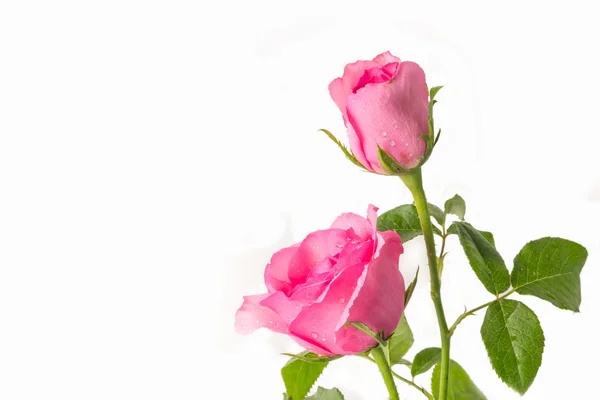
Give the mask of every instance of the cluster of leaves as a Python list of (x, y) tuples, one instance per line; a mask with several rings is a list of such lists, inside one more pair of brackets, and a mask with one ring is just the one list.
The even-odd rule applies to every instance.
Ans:
[[(579, 276), (587, 257), (587, 250), (582, 246), (566, 239), (546, 237), (527, 243), (514, 259), (514, 266), (511, 273), (497, 250), (493, 234), (475, 228), (465, 220), (466, 203), (457, 195), (445, 202), (444, 210), (429, 203), (434, 232), (445, 240), (451, 235), (457, 236), (472, 269), (483, 285), (495, 298), (484, 306), (488, 306), (481, 328), (481, 336), (489, 357), (491, 365), (502, 381), (520, 394), (524, 394), (532, 384), (541, 365), (544, 346), (544, 334), (537, 315), (522, 302), (505, 298), (514, 292), (524, 295), (532, 295), (547, 301), (559, 308), (578, 312), (581, 301), (580, 280)], [(424, 389), (419, 388), (429, 399), (437, 399), (440, 370), (441, 349), (437, 347), (425, 348), (417, 353), (412, 362), (403, 358), (414, 343), (413, 334), (404, 315), (392, 335), (386, 338), (382, 332), (375, 334), (365, 325), (358, 322), (349, 323), (353, 328), (362, 330), (376, 337), (389, 365), (403, 365), (409, 369), (412, 379), (433, 369), (432, 377), (431, 394)], [(319, 387), (314, 395), (306, 397), (329, 363), (341, 357), (322, 357), (310, 352), (304, 352), (292, 357), (282, 370), (282, 375), (286, 389), (283, 400), (344, 400), (342, 393), (337, 388), (327, 389)], [(416, 208), (412, 203), (393, 208), (379, 216), (377, 229), (381, 231), (395, 230), (405, 242), (423, 234)], [(486, 400), (485, 396), (473, 382), (467, 373), (455, 360), (450, 363), (448, 399), (459, 399)], [(407, 306), (418, 280), (418, 272), (406, 291), (405, 302)], [(458, 217), (445, 229), (449, 214)], [(368, 351), (357, 356), (371, 359)], [(445, 254), (440, 254), (441, 265)]]
[[(581, 301), (580, 274), (587, 258), (587, 250), (579, 244), (562, 238), (546, 237), (528, 242), (515, 257), (512, 272), (509, 271), (504, 260), (497, 250), (493, 234), (475, 228), (464, 220), (466, 209), (465, 201), (457, 195), (447, 201), (444, 210), (429, 203), (429, 212), (440, 227), (434, 226), (434, 232), (443, 238), (456, 234), (472, 269), (485, 288), (496, 298), (489, 303), (481, 328), (481, 336), (492, 366), (502, 381), (520, 394), (524, 394), (532, 384), (541, 365), (544, 346), (544, 334), (538, 318), (534, 312), (522, 302), (505, 298), (514, 292), (524, 295), (531, 295), (550, 302), (558, 308), (578, 312)], [(378, 230), (395, 230), (405, 242), (422, 234), (420, 222), (414, 205), (407, 203), (382, 214), (378, 221)], [(413, 363), (413, 373), (429, 369), (439, 361), (439, 348), (430, 348), (420, 352)], [(456, 384), (464, 385), (468, 380), (456, 377), (468, 377), (457, 363), (451, 365), (449, 393), (456, 392)], [(449, 213), (457, 216), (458, 220), (453, 222), (446, 231), (446, 220)], [(472, 398), (485, 398), (471, 382)], [(432, 385), (434, 396), (436, 395), (436, 385)], [(465, 393), (466, 388), (461, 386), (460, 391)], [(436, 381), (436, 370), (432, 381)]]

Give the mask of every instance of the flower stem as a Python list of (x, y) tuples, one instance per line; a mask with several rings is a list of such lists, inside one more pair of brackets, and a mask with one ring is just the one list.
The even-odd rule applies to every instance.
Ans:
[[(412, 381), (408, 379), (403, 377), (392, 370), (391, 371), (393, 376), (416, 389), (425, 395), (426, 398), (430, 400), (434, 400), (434, 398), (432, 394), (427, 391), (427, 390), (420, 386), (419, 386)], [(363, 358), (370, 361), (371, 362), (376, 363), (375, 360), (370, 357), (366, 355), (356, 354), (356, 356)]]
[(409, 173), (400, 177), (407, 187), (412, 193), (424, 236), (427, 252), (429, 266), (431, 285), (431, 297), (434, 304), (439, 326), (441, 343), (441, 354), (439, 391), (438, 400), (447, 400), (447, 394), (450, 358), (450, 336), (444, 311), (441, 298), (441, 280), (437, 265), (437, 258), (432, 227), (425, 194), (422, 183), (422, 176), (420, 168), (416, 168)]
[(382, 376), (387, 389), (390, 396), (390, 400), (400, 400), (394, 380), (391, 368), (387, 361), (382, 348), (379, 346), (371, 350), (374, 360), (377, 365)]

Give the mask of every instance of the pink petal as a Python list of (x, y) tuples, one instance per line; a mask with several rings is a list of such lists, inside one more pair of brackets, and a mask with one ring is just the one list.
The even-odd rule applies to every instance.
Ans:
[(370, 85), (349, 96), (347, 106), (347, 117), (362, 145), (366, 158), (375, 172), (382, 172), (378, 159), (378, 145), (387, 152), (401, 165), (406, 168), (412, 168), (416, 166), (419, 157), (425, 155), (426, 143), (420, 136), (428, 133), (428, 96), (424, 72), (417, 64), (410, 62), (402, 62), (396, 74), (389, 82)]
[(370, 238), (363, 241), (353, 243), (353, 242), (347, 244), (343, 249), (339, 256), (339, 259), (330, 272), (331, 279), (348, 266), (360, 264), (363, 265), (371, 261), (375, 250), (374, 241)]
[(385, 52), (380, 54), (373, 59), (373, 61), (382, 66), (391, 63), (401, 63), (401, 60), (397, 57), (393, 55), (388, 51)]
[(279, 333), (287, 333), (287, 328), (299, 313), (304, 305), (302, 302), (295, 301), (287, 298), (287, 296), (281, 292), (276, 292), (261, 300), (260, 302), (260, 306), (266, 307), (276, 313), (284, 323), (286, 328), (285, 331)]
[(353, 93), (356, 93), (356, 91), (364, 87), (368, 84), (388, 82), (396, 73), (399, 65), (399, 63), (389, 63), (382, 67), (371, 68), (366, 70), (352, 90)]
[(244, 296), (244, 301), (242, 305), (235, 314), (235, 327), (237, 332), (243, 334), (248, 334), (262, 327), (266, 327), (275, 332), (286, 333), (288, 329), (284, 322), (278, 314), (269, 308), (260, 304), (262, 300), (268, 298), (269, 294), (260, 294), (262, 295)]
[(371, 204), (369, 204), (367, 212), (367, 220), (368, 220), (372, 227), (372, 237), (375, 242), (377, 242), (377, 224), (378, 214), (377, 216), (378, 207), (375, 206)]
[[(293, 319), (297, 313), (297, 305), (290, 301), (281, 293), (276, 293), (272, 295), (266, 295), (244, 296), (244, 303), (236, 313), (236, 320), (235, 325), (237, 333), (246, 334), (250, 333), (259, 328), (265, 327), (277, 333), (287, 334), (295, 341), (303, 347), (308, 350), (324, 356), (330, 356), (335, 355), (316, 343), (308, 342), (289, 333), (288, 327), (284, 321), (285, 320)], [(282, 313), (283, 318), (276, 312), (271, 307)]]
[(280, 291), (282, 291), (287, 294), (292, 288), (288, 275), (289, 264), (291, 259), (298, 250), (299, 244), (294, 245), (280, 250), (273, 255), (269, 264), (266, 266), (264, 274), (264, 279), (269, 293)]
[(320, 281), (307, 283), (296, 286), (293, 292), (291, 293), (290, 300), (296, 301), (306, 305), (314, 304), (327, 288), (331, 280), (324, 276), (324, 279)]
[(347, 130), (350, 147), (353, 154), (360, 163), (366, 168), (374, 172), (374, 170), (371, 164), (365, 155), (364, 148), (361, 137), (357, 134), (349, 120), (348, 121), (347, 116), (344, 120)]
[(365, 268), (365, 264), (346, 267), (331, 283), (325, 295), (320, 303), (316, 303), (310, 306), (304, 307), (290, 326), (290, 332), (295, 336), (300, 338), (305, 341), (322, 347), (332, 354), (348, 354), (336, 344), (336, 332), (339, 328), (340, 318), (347, 306), (347, 303), (355, 290), (359, 279)]
[[(342, 229), (344, 230), (353, 229), (354, 233), (362, 240), (372, 237), (374, 228), (372, 223), (364, 217), (361, 216), (354, 213), (344, 213), (338, 216), (331, 226), (332, 229)], [(375, 214), (375, 220), (377, 217)]]
[(346, 231), (339, 229), (329, 229), (314, 232), (308, 235), (300, 245), (297, 251), (290, 260), (290, 266), (288, 270), (288, 276), (293, 286), (300, 284), (305, 282), (311, 269), (328, 257), (332, 257), (338, 254), (346, 243)]
[(366, 61), (360, 60), (353, 63), (348, 64), (345, 66), (343, 75), (341, 78), (337, 78), (329, 84), (329, 89), (330, 95), (344, 116), (346, 115), (346, 103), (347, 99), (363, 74), (365, 70), (379, 66), (378, 64), (372, 61)]
[[(379, 256), (367, 266), (366, 273), (360, 281), (349, 303), (350, 307), (346, 309), (339, 319), (343, 322), (352, 321), (363, 322), (375, 332), (383, 330), (386, 336), (393, 332), (400, 320), (404, 307), (404, 296), (405, 286), (403, 278), (398, 267), (399, 258), (403, 251), (399, 236), (393, 231), (381, 233), (381, 242), (385, 244), (380, 248)], [(341, 324), (336, 333), (336, 342), (346, 355), (363, 351), (375, 343), (366, 334), (355, 329), (345, 329)]]
[(321, 356), (333, 356), (336, 354), (330, 351), (319, 344), (314, 342), (310, 342), (303, 339), (292, 334), (290, 334), (290, 337), (301, 346), (307, 350), (312, 352)]

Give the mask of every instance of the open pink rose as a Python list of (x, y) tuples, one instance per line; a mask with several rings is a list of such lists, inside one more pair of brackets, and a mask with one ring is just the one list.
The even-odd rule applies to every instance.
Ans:
[(371, 61), (359, 61), (346, 65), (343, 76), (332, 81), (329, 86), (330, 95), (342, 113), (348, 133), (351, 150), (363, 166), (376, 173), (384, 173), (378, 160), (378, 145), (396, 160), (398, 164), (407, 169), (416, 168), (420, 157), (424, 156), (426, 151), (426, 142), (420, 136), (428, 133), (428, 94), (424, 71), (414, 62), (401, 62), (400, 59), (387, 52), (377, 56)]
[(245, 296), (243, 304), (236, 314), (236, 330), (241, 333), (249, 333), (262, 327), (288, 335), (306, 349), (325, 356), (354, 354), (363, 351), (377, 344), (373, 338), (351, 326), (346, 329), (345, 324), (349, 321), (363, 322), (375, 332), (383, 331), (385, 335), (391, 334), (398, 324), (404, 309), (404, 281), (399, 269), (399, 257), (403, 250), (400, 237), (393, 231), (380, 233), (376, 231), (377, 208), (371, 205), (366, 218), (350, 213), (341, 214), (329, 229), (317, 231), (310, 234), (300, 243), (281, 250), (273, 255), (271, 261), (266, 267), (264, 278), (268, 294)]

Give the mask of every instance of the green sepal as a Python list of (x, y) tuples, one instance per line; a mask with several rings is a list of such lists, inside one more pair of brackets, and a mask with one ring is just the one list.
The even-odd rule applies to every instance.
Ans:
[(378, 145), (378, 160), (381, 167), (387, 176), (388, 175), (401, 176), (407, 174), (410, 170), (406, 169), (397, 163), (395, 159), (392, 157), (384, 150)]
[(429, 90), (429, 94), (430, 100), (431, 101), (435, 98), (436, 94), (444, 87), (442, 86), (436, 86), (434, 87), (433, 87)]
[(315, 363), (324, 362), (328, 362), (344, 357), (340, 355), (328, 357), (326, 356), (320, 356), (314, 353), (310, 352), (303, 352), (298, 354), (286, 353), (281, 353), (281, 354), (292, 358), (301, 360), (307, 362)]
[(430, 97), (428, 105), (428, 132), (420, 136), (426, 143), (426, 150), (425, 155), (421, 157), (417, 165), (419, 167), (423, 165), (427, 161), (439, 139), (442, 130), (439, 130), (437, 135), (435, 135), (434, 124), (433, 111), (433, 107), (437, 102), (434, 98), (435, 96), (443, 86), (437, 86), (429, 89), (429, 97)]
[(345, 145), (340, 142), (332, 133), (325, 129), (319, 129), (319, 131), (324, 132), (342, 151), (348, 160), (349, 160), (354, 164), (359, 167), (360, 167), (369, 172), (373, 172), (367, 168), (360, 163), (351, 151), (347, 149)]
[(346, 330), (350, 326), (352, 326), (358, 330), (366, 333), (377, 341), (383, 347), (387, 346), (387, 342), (384, 336), (384, 332), (376, 333), (372, 330), (365, 324), (361, 322), (353, 321), (349, 321), (344, 324)]
[(419, 270), (418, 266), (414, 280), (409, 284), (405, 291), (405, 296), (404, 307), (406, 308), (413, 294), (415, 288), (418, 281)]

